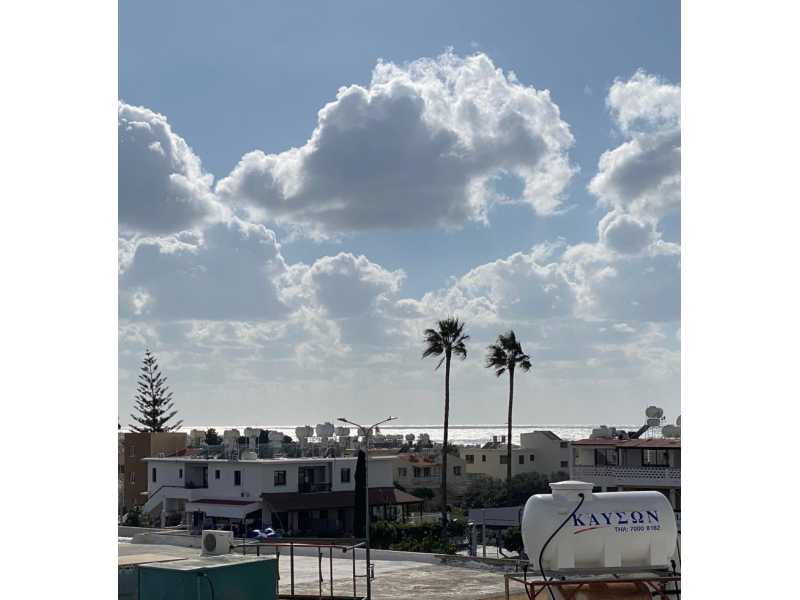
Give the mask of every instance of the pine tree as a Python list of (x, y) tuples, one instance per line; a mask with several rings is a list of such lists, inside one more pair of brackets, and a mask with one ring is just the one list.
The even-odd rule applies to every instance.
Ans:
[(172, 393), (166, 384), (166, 378), (161, 373), (155, 357), (148, 348), (145, 353), (137, 386), (136, 403), (136, 409), (140, 415), (130, 415), (140, 426), (131, 424), (131, 428), (136, 432), (168, 432), (176, 429), (182, 425), (183, 420), (171, 425), (167, 425), (168, 421), (176, 415), (177, 411), (173, 410)]

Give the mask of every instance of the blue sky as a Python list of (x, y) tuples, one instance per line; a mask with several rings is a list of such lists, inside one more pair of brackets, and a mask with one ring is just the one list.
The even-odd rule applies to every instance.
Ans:
[[(662, 105), (673, 107), (680, 82), (680, 2), (639, 2), (400, 2), (122, 2), (119, 11), (119, 95), (121, 102), (161, 114), (214, 179), (200, 202), (266, 228), (279, 244), (281, 283), (267, 285), (288, 308), (279, 314), (247, 309), (246, 317), (224, 306), (235, 301), (217, 293), (215, 307), (198, 313), (125, 308), (127, 292), (142, 306), (163, 307), (168, 303), (156, 293), (182, 295), (176, 288), (158, 287), (154, 281), (179, 281), (169, 269), (191, 270), (191, 264), (135, 266), (121, 275), (120, 413), (129, 410), (133, 370), (145, 342), (161, 353), (187, 422), (205, 422), (221, 417), (213, 399), (228, 394), (240, 405), (242, 418), (258, 409), (266, 391), (285, 402), (302, 387), (312, 399), (310, 409), (279, 410), (281, 421), (314, 420), (330, 396), (356, 411), (366, 375), (362, 372), (365, 354), (374, 356), (377, 348), (410, 358), (414, 343), (394, 337), (385, 344), (346, 328), (392, 314), (393, 331), (399, 317), (384, 306), (388, 294), (405, 311), (413, 300), (414, 319), (432, 316), (443, 305), (427, 295), (453, 293), (454, 282), (483, 265), (492, 265), (540, 245), (558, 243), (565, 254), (547, 258), (575, 289), (576, 305), (563, 314), (533, 316), (520, 326), (499, 310), (476, 329), (476, 362), (495, 328), (522, 327), (534, 337), (544, 331), (570, 329), (569, 337), (594, 352), (566, 352), (543, 344), (541, 383), (529, 383), (543, 405), (522, 406), (522, 415), (551, 422), (592, 422), (605, 414), (590, 404), (592, 396), (621, 403), (615, 419), (630, 422), (650, 400), (679, 410), (679, 307), (665, 307), (662, 295), (650, 299), (659, 310), (620, 309), (598, 311), (591, 284), (570, 277), (587, 277), (585, 267), (572, 255), (598, 253), (579, 245), (602, 245), (597, 223), (611, 212), (657, 234), (638, 254), (663, 263), (665, 243), (671, 261), (679, 261), (679, 199), (653, 200), (655, 192), (642, 192), (639, 200), (620, 197), (619, 190), (663, 189), (678, 177), (662, 159), (651, 169), (635, 157), (617, 181), (609, 166), (609, 181), (589, 191), (604, 152), (639, 143), (643, 156), (675, 130), (675, 122), (664, 126)], [(563, 179), (556, 210), (542, 210), (519, 198), (523, 186), (512, 174), (491, 185), (517, 202), (486, 202), (484, 220), (475, 216), (446, 223), (422, 217), (398, 228), (388, 219), (367, 227), (339, 227), (353, 215), (317, 225), (312, 211), (275, 216), (279, 208), (268, 199), (242, 201), (241, 187), (216, 188), (253, 149), (273, 156), (305, 145), (318, 123), (318, 113), (345, 86), (369, 87), (378, 60), (403, 68), (420, 59), (436, 60), (447, 51), (460, 60), (480, 53), (514, 85), (547, 91), (573, 141), (551, 151), (567, 158), (574, 174)], [(285, 367), (275, 372), (246, 365), (282, 361), (313, 342), (299, 333), (275, 332), (266, 337), (284, 342), (283, 357), (270, 356), (265, 344), (257, 344), (258, 361), (241, 346), (242, 361), (232, 366), (230, 355), (220, 359), (221, 337), (197, 347), (196, 329), (230, 326), (279, 329), (291, 313), (298, 324), (307, 310), (324, 320), (314, 331), (331, 329), (351, 361), (336, 371), (353, 371), (339, 383)], [(348, 268), (381, 292), (368, 303), (374, 312), (337, 318), (331, 306), (296, 304), (314, 274), (332, 268), (320, 259), (352, 254)], [(680, 282), (675, 270), (657, 282), (658, 266), (631, 266), (643, 279), (627, 283), (667, 291), (673, 305)], [(121, 244), (143, 262), (142, 238), (154, 233), (143, 216), (126, 225), (122, 215)], [(452, 418), (457, 422), (474, 422), (485, 414), (479, 407), (481, 395), (496, 394), (499, 385), (489, 378), (467, 393), (474, 403)], [(145, 204), (134, 193), (122, 195), (123, 175), (146, 180), (141, 161), (120, 152), (121, 206)], [(434, 422), (440, 418), (435, 389), (420, 392), (423, 378), (398, 394), (423, 395), (414, 409)], [(207, 231), (207, 214), (203, 223), (158, 230), (159, 258), (180, 231)], [(641, 337), (624, 341), (586, 337), (586, 327), (601, 330), (633, 328)], [(238, 273), (229, 285), (259, 276), (240, 263), (222, 269)], [(565, 367), (563, 353), (581, 375), (547, 375)], [(200, 362), (219, 375), (198, 379), (194, 370)], [(625, 123), (626, 109), (648, 125), (646, 129)], [(498, 305), (498, 289), (508, 289), (505, 283), (482, 297)], [(612, 102), (610, 92), (615, 82), (628, 84)], [(418, 324), (410, 317), (399, 328), (412, 334)], [(212, 236), (206, 236), (189, 254), (195, 257)], [(613, 378), (591, 373), (602, 368), (615, 369)], [(405, 210), (401, 192), (391, 210)], [(677, 142), (666, 142), (673, 157), (681, 144)], [(254, 203), (265, 212), (256, 215), (246, 209)], [(370, 162), (366, 155), (349, 173)], [(366, 267), (354, 260), (362, 255), (370, 262)], [(646, 355), (647, 368), (633, 364)], [(487, 421), (503, 422), (500, 411)], [(148, 120), (142, 114), (125, 121)]]

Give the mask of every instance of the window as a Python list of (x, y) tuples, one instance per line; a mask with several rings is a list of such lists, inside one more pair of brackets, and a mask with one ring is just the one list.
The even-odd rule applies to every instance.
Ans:
[(183, 469), (181, 468), (180, 467), (178, 477), (179, 479), (183, 479)]
[(465, 456), (465, 460), (466, 464), (474, 464), (474, 455), (470, 454), (468, 454)]
[(130, 474), (130, 482), (131, 484), (135, 484), (135, 472), (132, 471)]
[(152, 482), (157, 482), (157, 470), (154, 466), (154, 468), (152, 468)]
[(286, 486), (286, 470), (274, 471), (274, 486)]
[(500, 464), (508, 464), (508, 456), (506, 455), (502, 455), (498, 458), (500, 458)]
[(321, 509), (319, 512), (319, 519), (326, 520), (328, 519), (328, 510), (326, 509)]
[(532, 463), (534, 462), (535, 456), (534, 454), (530, 454), (529, 457), (529, 462)]
[(219, 469), (215, 470), (215, 479), (218, 480), (220, 479), (221, 475), (221, 473)]
[(341, 482), (344, 483), (349, 483), (351, 479), (351, 472), (350, 468), (342, 468), (341, 471)]
[(642, 466), (669, 466), (668, 454), (667, 450), (651, 449), (644, 449), (642, 456)]
[(568, 468), (569, 466), (569, 465), (568, 461), (560, 461), (560, 467), (563, 468)]
[(568, 448), (568, 442), (566, 442), (562, 441), (561, 443), (560, 441), (560, 448), (564, 449)]
[(521, 465), (525, 464), (524, 463), (524, 455), (519, 455), (518, 458), (518, 463)]
[(416, 478), (421, 477), (422, 472), (421, 468), (417, 467), (414, 467), (413, 470), (413, 476)]
[(129, 456), (131, 457), (135, 457), (135, 448), (132, 444), (129, 448)]
[(239, 470), (235, 470), (234, 473), (234, 486), (240, 486), (241, 484), (241, 471)]
[(120, 474), (124, 474), (125, 470), (124, 465), (119, 465), (119, 472)]
[(616, 466), (618, 463), (618, 453), (616, 448), (597, 448), (595, 451), (595, 465), (602, 466)]
[(423, 477), (428, 478), (431, 476), (431, 471), (430, 467), (424, 467), (423, 472)]
[(481, 458), (482, 462), (486, 462), (486, 456), (484, 453)]
[(406, 477), (407, 475), (407, 468), (403, 467), (399, 468), (398, 469), (398, 476), (402, 477)]
[(462, 472), (461, 470), (461, 466), (454, 466), (453, 468), (453, 472), (455, 476), (461, 476)]

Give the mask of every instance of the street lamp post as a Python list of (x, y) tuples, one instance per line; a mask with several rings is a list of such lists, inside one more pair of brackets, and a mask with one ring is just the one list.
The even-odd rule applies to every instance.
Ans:
[(369, 440), (372, 433), (375, 428), (385, 423), (397, 419), (391, 416), (370, 426), (364, 426), (344, 418), (338, 418), (338, 421), (346, 423), (354, 426), (359, 430), (364, 439), (365, 459), (365, 519), (365, 539), (366, 575), (366, 596), (367, 600), (371, 600), (371, 574), (370, 551), (370, 516), (369, 493), (368, 467), (369, 455)]

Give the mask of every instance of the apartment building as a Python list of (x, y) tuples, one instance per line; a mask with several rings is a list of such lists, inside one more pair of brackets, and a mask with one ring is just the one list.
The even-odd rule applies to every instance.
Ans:
[[(568, 472), (570, 456), (569, 443), (550, 431), (537, 431), (521, 433), (520, 445), (512, 444), (512, 475), (535, 472), (548, 477), (554, 472)], [(505, 436), (494, 436), (492, 441), (485, 444), (481, 447), (460, 447), (459, 454), (464, 459), (467, 475), (472, 476), (480, 475), (503, 479), (507, 476), (507, 448)]]
[(118, 443), (118, 483), (120, 498), (119, 503), (121, 512), (126, 512), (134, 507), (143, 505), (147, 499), (146, 492), (148, 488), (147, 475), (147, 466), (143, 459), (150, 457), (167, 456), (175, 454), (187, 447), (188, 439), (186, 433), (168, 432), (158, 433), (125, 433), (119, 434)]
[(602, 491), (653, 490), (660, 491), (668, 497), (674, 509), (680, 512), (681, 498), (680, 468), (681, 464), (681, 438), (619, 439), (595, 438), (571, 442), (573, 449), (570, 470), (570, 479), (591, 482)]
[[(205, 459), (192, 457), (146, 458), (148, 500), (144, 507), (145, 513), (160, 517), (163, 524), (183, 522), (191, 531), (209, 527), (231, 526), (239, 530), (270, 526), (293, 534), (344, 535), (352, 533), (355, 501), (355, 481), (356, 457), (254, 459), (250, 460)], [(370, 457), (368, 471), (369, 501), (373, 520), (402, 518), (410, 508), (422, 504), (422, 499), (394, 488), (392, 468), (394, 457)]]
[[(416, 489), (430, 489), (433, 493), (432, 503), (436, 503), (441, 495), (441, 488), (442, 464), (441, 453), (402, 453), (395, 455), (394, 474), (394, 482), (413, 494)], [(449, 500), (456, 500), (462, 497), (467, 486), (466, 465), (462, 457), (450, 454), (447, 458), (448, 462), (448, 473), (447, 477), (448, 495)]]

